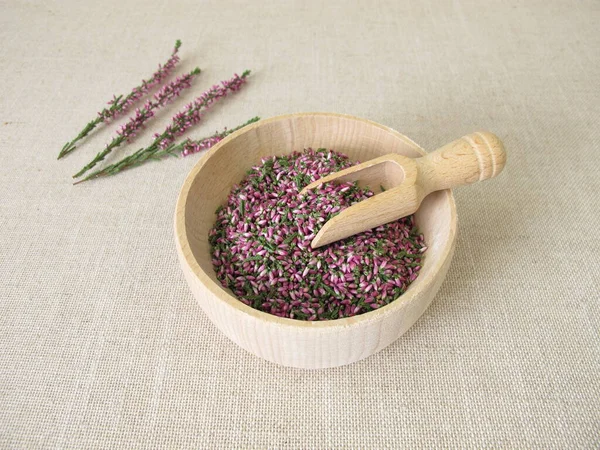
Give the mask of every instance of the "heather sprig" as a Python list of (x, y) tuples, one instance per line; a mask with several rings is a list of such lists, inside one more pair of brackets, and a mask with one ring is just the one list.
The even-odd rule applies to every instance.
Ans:
[(75, 183), (76, 184), (96, 178), (114, 175), (124, 170), (136, 167), (148, 161), (155, 160), (159, 160), (169, 156), (186, 156), (211, 147), (232, 133), (261, 119), (259, 117), (255, 117), (232, 129), (225, 129), (210, 136), (196, 140), (187, 139), (179, 144), (171, 144), (166, 149), (154, 148), (149, 148), (141, 149), (117, 162), (93, 173)]
[(88, 135), (97, 126), (102, 123), (107, 122), (121, 115), (125, 114), (132, 105), (145, 95), (155, 86), (161, 83), (169, 74), (180, 60), (178, 53), (182, 41), (177, 40), (174, 48), (170, 57), (164, 65), (159, 65), (158, 69), (149, 79), (143, 80), (139, 86), (134, 87), (127, 96), (122, 95), (114, 96), (107, 104), (110, 106), (103, 109), (98, 113), (97, 117), (89, 122), (74, 139), (64, 145), (59, 153), (58, 160), (76, 149), (76, 143)]
[(147, 148), (155, 148), (165, 149), (174, 142), (177, 137), (183, 134), (194, 125), (201, 121), (205, 111), (214, 103), (225, 96), (230, 92), (237, 92), (245, 82), (251, 71), (247, 70), (240, 76), (235, 73), (232, 79), (221, 82), (221, 85), (214, 85), (209, 89), (203, 93), (174, 116), (170, 125), (166, 127), (162, 134), (155, 134), (155, 141)]
[(153, 98), (147, 101), (142, 108), (138, 108), (135, 113), (125, 125), (121, 126), (117, 132), (117, 136), (107, 145), (105, 149), (97, 154), (92, 161), (82, 168), (73, 178), (79, 177), (92, 168), (99, 162), (103, 160), (111, 151), (119, 146), (124, 142), (131, 142), (137, 134), (143, 127), (145, 122), (151, 119), (154, 115), (154, 111), (169, 103), (181, 94), (182, 91), (190, 87), (192, 80), (202, 71), (198, 68), (183, 76), (175, 78), (175, 80), (164, 86), (160, 90), (154, 94)]

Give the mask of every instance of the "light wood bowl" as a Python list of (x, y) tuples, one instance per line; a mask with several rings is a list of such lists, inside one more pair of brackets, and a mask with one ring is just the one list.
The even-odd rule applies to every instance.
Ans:
[(302, 113), (276, 117), (250, 125), (231, 135), (212, 148), (193, 168), (184, 183), (178, 198), (175, 215), (175, 237), (180, 262), (186, 279), (196, 299), (210, 320), (231, 340), (250, 352), (267, 360), (287, 366), (312, 369), (340, 366), (363, 359), (388, 346), (408, 330), (429, 306), (445, 277), (453, 254), (457, 228), (457, 220), (454, 199), (450, 190), (435, 192), (426, 197), (415, 216), (428, 248), (420, 274), (403, 295), (380, 309), (353, 317), (328, 321), (309, 322), (277, 317), (251, 308), (235, 298), (217, 279), (212, 266), (208, 234), (216, 219), (215, 210), (224, 203), (233, 185), (240, 182), (251, 167), (260, 163), (262, 157), (286, 154), (309, 147), (317, 148), (324, 147), (345, 153), (353, 160), (365, 161), (392, 152), (417, 158), (426, 153), (416, 143), (392, 129), (370, 121), (346, 115), (326, 113)]

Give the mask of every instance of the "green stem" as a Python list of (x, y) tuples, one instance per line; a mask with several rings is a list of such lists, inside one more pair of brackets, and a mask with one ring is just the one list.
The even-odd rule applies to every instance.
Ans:
[(75, 144), (89, 134), (99, 123), (103, 122), (103, 118), (99, 116), (95, 119), (89, 122), (75, 138), (71, 141), (66, 143), (61, 150), (59, 154), (57, 160), (63, 157), (69, 153), (75, 150), (76, 147)]
[(72, 177), (76, 179), (92, 168), (99, 162), (103, 160), (113, 149), (117, 147), (127, 139), (123, 136), (119, 135), (112, 140), (103, 151), (99, 152), (93, 159), (78, 172)]
[[(178, 144), (173, 144), (162, 150), (157, 143), (146, 148), (142, 148), (121, 160), (102, 169), (94, 172), (86, 177), (74, 183), (74, 185), (97, 178), (114, 175), (124, 170), (131, 169), (151, 160), (160, 160), (170, 156), (176, 156), (182, 153), (186, 146), (193, 143), (192, 141), (188, 139)], [(194, 141), (197, 143), (210, 139), (218, 138), (222, 139), (229, 135), (250, 124), (259, 121), (260, 117), (255, 117), (232, 129), (226, 129), (204, 138)]]

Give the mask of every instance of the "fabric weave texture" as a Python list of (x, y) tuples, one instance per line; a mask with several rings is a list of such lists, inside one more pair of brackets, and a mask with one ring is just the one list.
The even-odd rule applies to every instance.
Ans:
[[(355, 1), (115, 1), (81, 2), (52, 0), (47, 2), (1, 2), (0, 12), (0, 292), (0, 448), (598, 448), (600, 441), (600, 174), (598, 167), (600, 102), (600, 3), (596, 1)], [(107, 164), (151, 141), (185, 103), (217, 81), (247, 68), (253, 71), (245, 88), (215, 107), (188, 136), (198, 138), (254, 117), (306, 111), (331, 111), (364, 117), (399, 130), (429, 151), (475, 130), (490, 130), (502, 139), (509, 155), (505, 171), (495, 180), (455, 190), (460, 232), (454, 260), (439, 294), (421, 319), (402, 338), (378, 354), (349, 366), (317, 372), (278, 367), (243, 351), (217, 331), (194, 301), (177, 262), (172, 225), (176, 197), (186, 175), (202, 154), (150, 164), (113, 177), (73, 186), (71, 176), (101, 150), (125, 118), (95, 131), (68, 157), (56, 162), (58, 151), (112, 97), (150, 75), (178, 38), (183, 41), (178, 75), (200, 66), (203, 71), (190, 91), (160, 112), (133, 146), (108, 156)]]

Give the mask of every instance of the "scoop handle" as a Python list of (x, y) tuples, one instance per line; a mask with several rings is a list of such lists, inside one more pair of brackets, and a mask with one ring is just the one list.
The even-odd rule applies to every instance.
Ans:
[(494, 177), (500, 173), (504, 167), (506, 160), (506, 155), (503, 144), (497, 136), (488, 132), (475, 132), (454, 141), (416, 160), (418, 167), (418, 183), (425, 190), (424, 195), (434, 191), (452, 188), (485, 180)]

